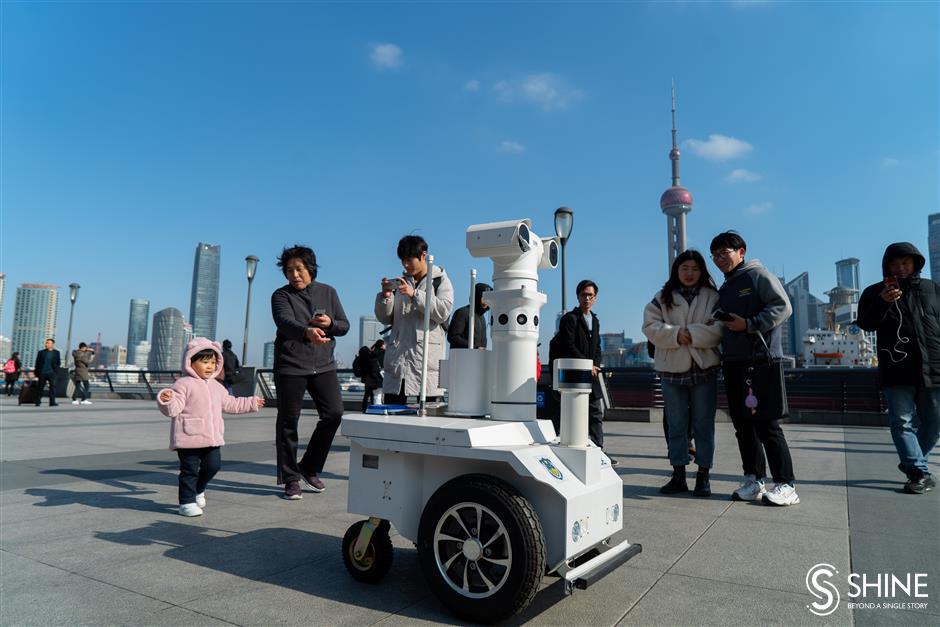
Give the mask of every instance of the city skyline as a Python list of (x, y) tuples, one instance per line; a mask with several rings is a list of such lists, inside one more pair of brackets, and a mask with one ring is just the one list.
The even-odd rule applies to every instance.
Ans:
[[(574, 228), (566, 248), (567, 284), (591, 277), (600, 287), (596, 308), (603, 329), (639, 337), (643, 306), (665, 280), (660, 196), (668, 184), (672, 79), (676, 84), (683, 184), (695, 192), (695, 207), (687, 226), (687, 246), (706, 251), (712, 235), (733, 227), (748, 241), (748, 254), (788, 280), (806, 270), (814, 294), (833, 287), (832, 263), (850, 256), (860, 259), (861, 285), (878, 281), (883, 250), (891, 241), (911, 241), (928, 255), (926, 216), (937, 212), (940, 189), (937, 3), (777, 3), (415, 4), (231, 3), (2, 3), (2, 92), (3, 268), (10, 285), (31, 282), (83, 285), (75, 309), (73, 344), (101, 336), (105, 345), (123, 342), (128, 298), (144, 296), (156, 311), (172, 306), (187, 311), (195, 241), (212, 242), (227, 250), (220, 266), (216, 337), (241, 343), (247, 286), (243, 258), (260, 257), (253, 289), (248, 362), (261, 362), (263, 341), (274, 336), (268, 296), (285, 282), (275, 263), (284, 245), (307, 244), (318, 253), (319, 280), (334, 286), (351, 319), (370, 314), (381, 277), (400, 271), (394, 245), (406, 233), (422, 234), (453, 281), (459, 305), (466, 300), (470, 267), (489, 279), (490, 264), (472, 259), (464, 248), (465, 229), (473, 223), (530, 217), (539, 236), (553, 234), (553, 210), (563, 204), (574, 211)], [(61, 225), (79, 222), (95, 236), (81, 245), (82, 262), (65, 262), (76, 235), (62, 228), (39, 233), (35, 215)], [(549, 297), (542, 316), (554, 320), (560, 307), (560, 271), (542, 271), (540, 287)], [(339, 353), (348, 363), (358, 340), (353, 332), (339, 341)], [(0, 333), (11, 329), (10, 306), (0, 312)], [(544, 32), (565, 32), (563, 43), (544, 37)], [(67, 303), (59, 302), (59, 321), (68, 319)], [(39, 243), (62, 254), (36, 254)], [(164, 54), (167, 38), (174, 40), (174, 55)]]

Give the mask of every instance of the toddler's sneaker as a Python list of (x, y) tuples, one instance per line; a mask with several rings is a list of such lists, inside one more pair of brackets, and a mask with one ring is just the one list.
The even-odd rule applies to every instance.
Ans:
[(195, 500), (196, 498), (196, 505), (200, 508), (205, 508), (206, 504), (205, 491), (196, 495)]
[(732, 500), (737, 501), (750, 501), (759, 500), (766, 491), (764, 481), (758, 478), (754, 475), (746, 475), (743, 482), (732, 494)]
[(298, 481), (294, 480), (286, 483), (284, 490), (284, 494), (283, 498), (287, 500), (298, 500), (302, 499), (302, 490)]
[(767, 505), (780, 506), (786, 506), (798, 504), (800, 500), (793, 485), (789, 483), (778, 483), (769, 491), (763, 495), (763, 503)]
[(194, 503), (187, 503), (179, 506), (179, 511), (180, 515), (188, 517), (193, 517), (202, 515), (203, 511), (198, 504)]

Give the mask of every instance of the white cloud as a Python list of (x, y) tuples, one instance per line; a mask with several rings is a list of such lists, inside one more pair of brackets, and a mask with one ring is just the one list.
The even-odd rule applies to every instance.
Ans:
[(892, 168), (901, 165), (900, 160), (890, 157), (885, 157), (881, 162), (881, 168)]
[(500, 142), (500, 151), (504, 152), (513, 153), (520, 153), (525, 151), (525, 146), (516, 142), (508, 140), (504, 140)]
[(743, 169), (734, 169), (725, 177), (726, 182), (732, 183), (755, 182), (760, 180), (763, 178), (760, 174)]
[(774, 207), (773, 203), (768, 201), (756, 203), (745, 208), (743, 212), (753, 215), (758, 215), (766, 213)]
[(464, 84), (464, 91), (476, 92), (479, 90), (480, 84), (479, 80), (473, 79)]
[(551, 73), (530, 74), (517, 80), (503, 80), (494, 84), (493, 88), (499, 99), (505, 102), (525, 101), (534, 104), (547, 111), (566, 108), (583, 98), (583, 92), (567, 83), (563, 78)]
[(683, 145), (702, 158), (719, 161), (730, 160), (744, 155), (753, 149), (752, 145), (744, 141), (731, 137), (718, 134), (711, 134), (706, 141), (695, 139), (686, 140)]
[(373, 45), (370, 58), (374, 66), (379, 69), (384, 70), (389, 69), (393, 70), (401, 67), (403, 63), (403, 51), (399, 46), (389, 43), (381, 43)]

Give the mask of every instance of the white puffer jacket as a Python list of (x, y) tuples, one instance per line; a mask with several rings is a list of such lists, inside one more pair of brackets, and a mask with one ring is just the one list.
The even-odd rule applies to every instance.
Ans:
[[(719, 365), (720, 359), (718, 348), (722, 338), (723, 326), (717, 322), (708, 323), (718, 302), (718, 292), (710, 288), (702, 288), (690, 305), (678, 290), (673, 293), (673, 307), (667, 308), (661, 304), (661, 291), (645, 306), (642, 332), (655, 347), (655, 358), (654, 367), (656, 371), (680, 374), (689, 371), (694, 363), (701, 369), (706, 369)], [(677, 340), (679, 329), (687, 328), (692, 338), (692, 345), (680, 345)]]

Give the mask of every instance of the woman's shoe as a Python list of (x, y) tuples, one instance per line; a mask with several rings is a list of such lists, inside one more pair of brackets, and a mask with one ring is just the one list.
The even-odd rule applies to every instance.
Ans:
[(672, 477), (667, 484), (660, 488), (659, 492), (662, 494), (675, 494), (689, 491), (689, 490), (686, 480), (686, 472), (684, 466), (674, 466)]
[(693, 491), (693, 496), (700, 497), (710, 497), (711, 495), (709, 473), (709, 469), (705, 468), (700, 468), (696, 475), (695, 487)]

